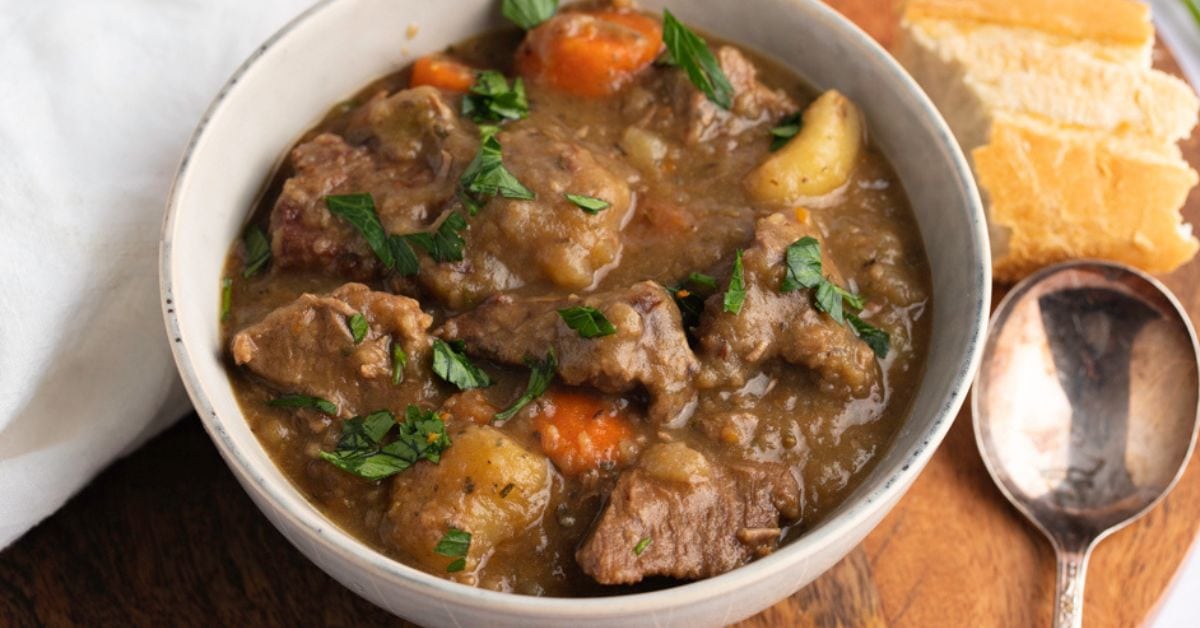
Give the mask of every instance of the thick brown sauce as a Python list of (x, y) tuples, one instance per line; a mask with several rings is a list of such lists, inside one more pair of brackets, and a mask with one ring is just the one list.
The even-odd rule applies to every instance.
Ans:
[[(698, 410), (690, 425), (668, 435), (712, 455), (790, 462), (800, 473), (804, 495), (802, 519), (788, 529), (788, 539), (803, 533), (844, 500), (870, 470), (905, 417), (921, 374), (929, 333), (929, 273), (923, 247), (900, 183), (882, 156), (870, 146), (864, 151), (841, 201), (829, 206), (807, 208), (826, 239), (825, 251), (869, 300), (873, 318), (892, 330), (893, 350), (883, 362), (886, 382), (884, 394), (848, 402), (823, 390), (815, 376), (803, 369), (773, 362), (741, 388), (702, 390)], [(780, 208), (753, 208), (743, 195), (739, 180), (767, 154), (767, 139), (747, 141), (735, 145), (671, 149), (667, 171), (644, 177), (637, 187), (640, 209), (623, 232), (624, 250), (618, 265), (599, 282), (598, 289), (626, 286), (647, 278), (670, 285), (695, 270), (725, 276), (734, 251), (752, 240), (756, 219)], [(332, 449), (339, 433), (334, 421), (266, 406), (276, 394), (228, 361), (230, 377), (249, 426), (288, 478), (336, 524), (379, 551), (413, 565), (407, 557), (385, 542), (390, 480), (374, 483), (345, 474), (316, 458), (316, 451)], [(550, 505), (538, 528), (500, 546), (479, 575), (479, 586), (536, 595), (576, 596), (609, 595), (671, 586), (674, 580), (653, 579), (634, 587), (601, 587), (578, 570), (572, 554), (601, 503), (575, 481), (556, 476)], [(243, 250), (235, 243), (227, 260), (226, 276), (233, 279), (231, 313), (221, 326), (225, 339), (304, 293), (326, 293), (345, 282), (335, 277), (269, 271), (245, 280), (241, 276)], [(531, 115), (554, 115), (595, 144), (614, 144), (632, 120), (610, 101), (587, 102), (530, 87)], [(522, 34), (506, 29), (450, 47), (448, 52), (471, 65), (510, 72), (512, 54)], [(732, 454), (702, 431), (705, 421), (747, 409), (764, 418), (749, 449)], [(338, 106), (299, 142), (325, 131), (339, 131), (352, 107), (380, 90), (395, 91), (408, 86), (408, 69), (378, 80)], [(476, 360), (496, 380), (485, 396), (502, 408), (522, 391), (529, 371)], [(762, 82), (785, 90), (803, 105), (814, 93), (786, 68), (743, 49), (759, 68)], [(454, 391), (441, 383), (429, 382), (404, 386), (408, 398), (397, 401), (397, 411), (409, 402), (435, 408)], [(648, 219), (646, 208), (679, 207), (698, 228), (670, 233)], [(273, 175), (250, 219), (263, 227), (288, 172), (286, 165)], [(518, 417), (502, 428), (533, 452), (540, 449), (530, 421)], [(903, 259), (887, 274), (870, 277), (859, 271), (870, 259)], [(638, 435), (643, 441), (656, 440), (655, 430), (643, 424)], [(526, 285), (519, 292), (555, 293), (545, 285)], [(438, 325), (447, 313), (423, 300)], [(640, 399), (619, 400), (636, 409)], [(602, 486), (612, 483), (611, 475), (595, 481)]]

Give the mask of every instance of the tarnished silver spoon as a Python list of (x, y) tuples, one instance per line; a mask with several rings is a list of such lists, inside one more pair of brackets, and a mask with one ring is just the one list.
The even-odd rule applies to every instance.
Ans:
[(1136, 519), (1165, 497), (1181, 474), (1195, 442), (1200, 395), (1200, 369), (1195, 332), (1178, 302), (1158, 281), (1134, 269), (1105, 262), (1079, 261), (1048, 268), (1017, 284), (996, 310), (972, 395), (975, 433), (986, 467), (1005, 496), (1050, 539), (1058, 558), (1054, 627), (1081, 626), (1085, 572), (1092, 548), (1101, 539)]

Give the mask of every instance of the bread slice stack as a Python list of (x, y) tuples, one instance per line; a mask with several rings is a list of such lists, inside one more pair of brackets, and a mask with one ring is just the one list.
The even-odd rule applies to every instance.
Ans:
[(970, 159), (988, 210), (995, 279), (1012, 282), (1046, 265), (1072, 258), (1095, 257), (1127, 263), (1155, 273), (1169, 272), (1192, 258), (1200, 245), (1178, 212), (1198, 176), (1181, 157), (1176, 143), (1188, 137), (1196, 123), (1200, 103), (1186, 82), (1150, 68), (1154, 34), (1147, 6), (1135, 0), (908, 0), (895, 53), (941, 111)]

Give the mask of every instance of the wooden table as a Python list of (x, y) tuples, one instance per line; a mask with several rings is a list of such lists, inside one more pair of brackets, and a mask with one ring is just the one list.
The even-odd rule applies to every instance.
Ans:
[[(257, 510), (226, 469), (193, 414), (127, 459), (116, 463), (66, 506), (0, 555), (0, 626), (51, 625), (190, 625), (367, 626), (404, 624), (338, 585), (294, 550)], [(1053, 586), (1053, 555), (1048, 545), (1002, 499), (987, 476), (975, 447), (968, 414), (963, 413), (911, 491), (863, 544), (816, 582), (743, 625), (881, 626), (1025, 626), (1049, 624)], [(1145, 518), (1100, 544), (1089, 571), (1085, 626), (1129, 626), (1141, 623), (1159, 602), (1200, 528), (1200, 457), (1168, 498)], [(898, 0), (829, 0), (886, 45), (894, 35)], [(1164, 279), (1200, 325), (1200, 260)], [(1184, 214), (1194, 224), (1200, 224), (1200, 192), (1194, 190)], [(1193, 165), (1200, 164), (1200, 135), (1194, 135), (1183, 147)], [(1158, 66), (1179, 74), (1169, 54), (1159, 49)]]

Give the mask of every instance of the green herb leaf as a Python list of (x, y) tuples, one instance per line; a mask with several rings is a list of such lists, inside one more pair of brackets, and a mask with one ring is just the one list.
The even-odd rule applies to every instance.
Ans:
[(330, 415), (336, 415), (338, 411), (336, 405), (329, 401), (318, 397), (295, 394), (285, 395), (269, 401), (268, 405), (274, 407), (285, 407), (311, 409), (317, 410)]
[(456, 386), (461, 390), (466, 390), (490, 386), (491, 381), (487, 374), (471, 363), (467, 357), (440, 339), (433, 339), (433, 372), (444, 380)]
[(553, 379), (557, 368), (557, 359), (552, 347), (542, 361), (530, 360), (526, 362), (531, 371), (525, 392), (517, 400), (514, 404), (507, 409), (495, 415), (495, 421), (507, 421), (529, 403), (544, 393)]
[(652, 538), (648, 537), (644, 537), (635, 545), (634, 550), (635, 555), (640, 556), (652, 543)]
[(826, 313), (837, 322), (844, 325), (845, 321), (843, 310), (843, 300), (835, 285), (827, 280), (823, 280), (817, 287), (814, 297), (816, 308), (821, 311)]
[(741, 249), (737, 249), (736, 255), (728, 287), (725, 293), (723, 303), (724, 311), (736, 315), (740, 312), (746, 295), (743, 263), (742, 258), (743, 253)]
[(663, 9), (663, 41), (673, 62), (684, 70), (693, 84), (713, 102), (726, 111), (731, 108), (734, 93), (731, 85), (712, 52), (705, 41), (677, 20), (670, 11)]
[(769, 150), (773, 152), (778, 150), (787, 144), (791, 138), (798, 134), (802, 126), (801, 112), (797, 112), (789, 115), (780, 120), (778, 125), (770, 130), (772, 141)]
[(684, 328), (689, 329), (694, 327), (698, 324), (704, 308), (705, 301), (718, 290), (716, 279), (703, 273), (694, 272), (677, 285), (664, 287), (672, 296), (680, 312)]
[(249, 278), (258, 272), (271, 258), (271, 246), (263, 230), (254, 224), (246, 229), (243, 238), (245, 250), (245, 267), (242, 274), (244, 278)]
[(717, 290), (717, 283), (715, 278), (706, 274), (695, 272), (693, 272), (688, 275), (687, 282), (713, 291)]
[(404, 380), (404, 371), (408, 362), (408, 356), (400, 343), (394, 339), (391, 346), (392, 370), (392, 381), (393, 385), (398, 385)]
[(466, 168), (460, 178), (459, 185), (460, 194), (471, 215), (475, 215), (478, 211), (489, 199), (497, 194), (506, 198), (528, 200), (534, 199), (536, 195), (506, 169), (502, 160), (502, 147), (497, 138), (498, 128), (486, 125), (480, 125), (481, 145), (479, 151)]
[(447, 565), (446, 570), (447, 573), (454, 573), (459, 572), (465, 570), (466, 562), (465, 558), (460, 558), (452, 561)]
[(503, 0), (501, 7), (502, 14), (511, 21), (523, 29), (529, 30), (553, 16), (558, 9), (558, 0)]
[(869, 324), (854, 314), (848, 314), (846, 318), (856, 333), (873, 351), (878, 358), (882, 359), (888, 354), (890, 347), (890, 336), (882, 330)]
[(450, 526), (433, 550), (440, 555), (457, 559), (448, 564), (446, 570), (450, 573), (461, 571), (465, 568), (465, 558), (468, 554), (472, 538), (470, 533)]
[(574, 204), (586, 213), (594, 215), (610, 207), (611, 203), (602, 199), (589, 196), (564, 193), (564, 197), (569, 201)]
[(391, 252), (394, 262), (394, 268), (401, 276), (410, 276), (419, 273), (419, 262), (415, 253), (407, 240), (403, 235), (388, 235), (388, 246)]
[(1196, 22), (1199, 27), (1200, 25), (1200, 5), (1198, 5), (1196, 0), (1183, 0), (1186, 8), (1192, 17)]
[(802, 288), (814, 289), (824, 280), (819, 243), (816, 239), (810, 236), (805, 236), (788, 246), (785, 253), (786, 273), (780, 287), (780, 292), (790, 292)]
[(861, 311), (865, 305), (862, 297), (830, 282), (833, 286), (836, 292), (842, 297), (845, 307), (858, 311)]
[(600, 310), (589, 306), (576, 306), (556, 310), (569, 328), (578, 332), (581, 337), (590, 339), (610, 335), (616, 332), (615, 328)]
[(491, 122), (498, 122), (502, 120), (518, 120), (528, 116), (528, 103), (522, 79), (516, 78), (511, 85), (502, 73), (492, 70), (478, 72), (475, 82), (462, 100), (462, 114), (478, 123)]
[(232, 286), (233, 282), (232, 278), (223, 278), (222, 283), (220, 320), (227, 320), (231, 313), (232, 295)]
[[(379, 480), (403, 471), (422, 459), (435, 463), (440, 462), (440, 455), (451, 443), (443, 421), (435, 412), (423, 410), (414, 405), (408, 405), (403, 423), (397, 423), (391, 412), (382, 410), (363, 417), (354, 417), (343, 422), (342, 434), (334, 452), (320, 452), (321, 458), (341, 469), (369, 480)], [(384, 438), (394, 425), (398, 428), (396, 438), (389, 443), (381, 444)]]
[(394, 260), (387, 236), (377, 214), (373, 198), (370, 194), (333, 195), (325, 197), (326, 206), (331, 213), (344, 219), (357, 229), (380, 260), (388, 268), (394, 267)]
[(433, 233), (417, 233), (404, 236), (410, 241), (426, 250), (432, 259), (438, 262), (462, 261), (465, 242), (459, 233), (468, 227), (466, 219), (460, 212), (454, 211), (447, 216)]
[(350, 330), (354, 344), (360, 344), (365, 338), (369, 330), (369, 325), (364, 315), (360, 313), (356, 313), (348, 318), (348, 326)]

